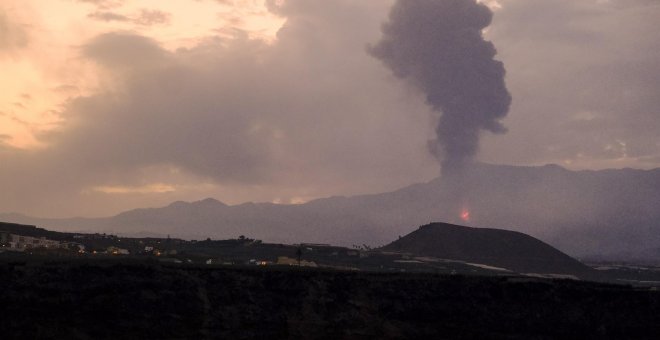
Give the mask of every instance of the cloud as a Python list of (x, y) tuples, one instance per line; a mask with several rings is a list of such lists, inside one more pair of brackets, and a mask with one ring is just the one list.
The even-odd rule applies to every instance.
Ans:
[(159, 10), (155, 10), (141, 9), (139, 16), (132, 20), (137, 24), (147, 26), (168, 24), (171, 19), (171, 14)]
[(0, 9), (0, 55), (14, 50), (26, 47), (29, 41), (27, 32), (24, 25), (21, 24), (12, 20), (10, 13), (1, 8)]
[(130, 20), (128, 17), (117, 13), (105, 11), (96, 11), (87, 15), (87, 17), (96, 20), (108, 22), (112, 21), (116, 21), (125, 22)]
[[(270, 200), (380, 191), (384, 188), (394, 189), (416, 178), (427, 178), (436, 173), (437, 167), (426, 153), (426, 143), (432, 130), (428, 123), (428, 110), (416, 95), (402, 92), (399, 84), (389, 80), (388, 72), (364, 52), (366, 44), (378, 38), (380, 22), (389, 8), (378, 2), (365, 3), (350, 1), (288, 1), (279, 11), (289, 19), (273, 44), (241, 37), (230, 39), (208, 39), (193, 48), (167, 51), (157, 41), (131, 32), (116, 32), (99, 35), (80, 47), (81, 56), (100, 66), (110, 85), (94, 95), (73, 99), (61, 114), (66, 121), (60, 129), (39, 136), (50, 148), (24, 161), (32, 167), (52, 170), (31, 177), (68, 175), (67, 188), (57, 187), (80, 200), (80, 192), (86, 190), (85, 203), (105, 200), (87, 189), (96, 187), (137, 187), (153, 182), (144, 179), (162, 175), (161, 184), (186, 178), (194, 183), (214, 183), (219, 199), (235, 203), (245, 200)], [(31, 182), (20, 190), (36, 190)], [(13, 177), (4, 173), (0, 168), (0, 178)], [(6, 206), (20, 206), (17, 199)], [(177, 174), (170, 174), (168, 169), (177, 169)], [(32, 201), (33, 210), (40, 204)], [(144, 169), (156, 169), (152, 174)]]
[[(596, 167), (650, 166), (641, 163), (642, 158), (660, 154), (660, 148), (656, 143), (660, 122), (657, 118), (660, 99), (655, 93), (660, 86), (660, 33), (657, 29), (656, 19), (660, 14), (660, 3), (649, 1), (582, 1), (504, 0), (487, 35), (498, 47), (500, 59), (508, 66), (507, 82), (514, 98), (512, 110), (506, 122), (511, 134), (498, 138), (487, 137), (483, 154), (486, 160), (507, 163), (534, 163), (563, 162), (578, 167)], [(622, 140), (627, 146), (627, 158), (623, 159), (608, 146), (616, 145)]]
[(101, 186), (93, 187), (91, 190), (107, 194), (131, 194), (135, 193), (139, 194), (160, 193), (167, 193), (176, 191), (175, 187), (171, 185), (162, 183), (155, 183), (146, 185), (129, 187), (131, 186)]
[(136, 71), (153, 66), (155, 67), (166, 62), (170, 53), (159, 46), (158, 42), (146, 37), (128, 32), (113, 32), (99, 35), (83, 46), (81, 50), (83, 56), (103, 65), (108, 68), (129, 68)]
[(125, 1), (123, 0), (77, 0), (78, 2), (83, 3), (91, 4), (97, 7), (98, 9), (105, 10), (116, 8), (123, 6), (123, 5)]
[[(0, 205), (3, 211), (20, 211), (42, 216), (105, 215), (133, 207), (163, 205), (175, 200), (196, 200), (210, 195), (233, 204), (248, 200), (267, 201), (384, 191), (436, 177), (439, 168), (425, 148), (427, 140), (433, 137), (434, 116), (419, 93), (408, 88), (365, 51), (367, 45), (380, 41), (382, 25), (393, 1), (306, 0), (272, 1), (269, 8), (287, 20), (272, 44), (239, 36), (232, 39), (210, 37), (189, 48), (170, 51), (152, 38), (125, 31), (102, 34), (79, 45), (80, 63), (90, 62), (98, 66), (101, 86), (96, 93), (70, 99), (61, 110), (61, 127), (38, 136), (46, 148), (27, 150), (0, 147)], [(625, 166), (658, 166), (660, 122), (657, 118), (660, 38), (657, 28), (658, 7), (651, 2), (635, 1), (502, 0), (485, 37), (498, 47), (498, 57), (507, 67), (506, 82), (514, 101), (510, 112), (504, 122), (510, 133), (494, 137), (485, 134), (478, 159), (502, 163), (523, 164), (570, 161), (580, 167)], [(177, 189), (173, 192), (108, 195), (92, 188), (139, 188), (162, 182)], [(64, 86), (72, 95), (81, 92)]]
[(4, 134), (0, 134), (0, 149), (7, 147), (8, 147), (8, 144), (7, 144), (11, 139), (12, 138), (8, 135)]
[(138, 14), (132, 16), (128, 16), (113, 12), (107, 11), (96, 11), (87, 15), (88, 18), (95, 20), (107, 22), (127, 22), (143, 26), (164, 25), (170, 23), (171, 19), (171, 14), (163, 11), (157, 10), (141, 9)]

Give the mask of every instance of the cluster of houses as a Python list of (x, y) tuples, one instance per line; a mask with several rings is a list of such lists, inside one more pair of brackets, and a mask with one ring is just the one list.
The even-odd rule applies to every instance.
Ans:
[[(312, 261), (302, 260), (298, 261), (297, 259), (284, 256), (278, 256), (277, 261), (263, 260), (251, 259), (247, 261), (241, 263), (248, 265), (266, 266), (273, 265), (287, 265), (291, 266), (314, 267), (319, 267), (316, 263)], [(231, 260), (223, 259), (208, 259), (204, 262), (209, 265), (233, 265), (237, 263)]]
[(48, 239), (44, 237), (37, 237), (14, 234), (9, 232), (0, 231), (0, 249), (11, 251), (18, 251), (20, 252), (36, 248), (55, 249), (64, 249), (84, 252), (85, 246), (81, 244), (73, 242), (66, 242)]
[[(127, 239), (125, 243), (118, 236), (102, 234), (77, 234), (71, 236), (71, 241), (55, 240), (44, 237), (29, 236), (16, 234), (17, 231), (0, 231), (0, 251), (32, 252), (33, 249), (50, 250), (65, 250), (93, 255), (113, 255), (117, 256), (138, 255), (149, 255), (159, 257), (160, 262), (184, 263), (182, 262), (192, 263), (191, 259), (177, 259), (178, 251), (172, 243), (184, 241), (176, 240), (145, 239)], [(285, 266), (318, 267), (318, 263), (303, 258), (302, 254), (309, 254), (321, 251), (331, 256), (339, 256), (339, 251), (326, 244), (315, 244), (303, 243), (298, 246), (297, 256), (293, 257), (287, 256), (271, 256), (267, 259), (256, 259), (224, 258), (207, 258), (205, 263), (211, 265), (232, 265), (236, 264), (266, 266), (276, 265)], [(361, 256), (361, 252), (357, 250), (348, 250), (346, 256)], [(251, 241), (249, 245), (259, 244), (261, 242)]]
[(284, 256), (279, 256), (277, 260), (276, 264), (281, 265), (297, 266), (310, 267), (317, 267), (317, 266), (316, 262), (299, 259), (301, 260)]
[[(0, 231), (0, 251), (14, 251), (23, 252), (38, 248), (55, 250), (56, 249), (64, 249), (85, 253), (85, 246), (79, 243), (54, 240), (43, 237), (38, 237), (15, 234), (10, 232)], [(98, 253), (116, 255), (128, 255), (132, 253), (129, 250), (115, 246), (109, 246), (103, 251), (92, 251), (93, 255)], [(177, 250), (163, 251), (156, 249), (152, 246), (145, 246), (144, 251), (140, 251), (141, 254), (150, 254), (158, 256), (165, 255), (175, 255)], [(74, 235), (74, 238), (80, 239), (84, 237), (78, 235)]]

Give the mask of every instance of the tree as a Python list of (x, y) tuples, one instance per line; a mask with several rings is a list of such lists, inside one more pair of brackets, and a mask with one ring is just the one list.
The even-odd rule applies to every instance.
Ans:
[(298, 263), (298, 266), (301, 266), (301, 260), (303, 252), (302, 247), (302, 243), (301, 246), (300, 244), (296, 250), (296, 255)]

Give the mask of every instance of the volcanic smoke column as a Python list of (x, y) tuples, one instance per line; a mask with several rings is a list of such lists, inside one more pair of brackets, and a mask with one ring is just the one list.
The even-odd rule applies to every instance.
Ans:
[(503, 64), (495, 60), (496, 50), (492, 43), (483, 39), (482, 30), (491, 23), (492, 13), (489, 8), (472, 0), (397, 0), (390, 13), (389, 21), (382, 26), (383, 39), (368, 49), (369, 53), (389, 67), (397, 77), (405, 79), (424, 93), (428, 104), (441, 115), (436, 129), (437, 139), (429, 142), (430, 151), (441, 161), (444, 175), (458, 175), (477, 152), (480, 131), (484, 130), (496, 133), (507, 132), (498, 120), (506, 116), (511, 102), (511, 97), (504, 83), (505, 71)]

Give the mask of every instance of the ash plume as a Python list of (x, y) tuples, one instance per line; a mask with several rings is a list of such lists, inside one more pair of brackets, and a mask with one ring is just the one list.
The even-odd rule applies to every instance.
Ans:
[(478, 149), (479, 134), (482, 130), (498, 133), (507, 132), (498, 120), (506, 116), (512, 99), (504, 83), (505, 71), (503, 64), (495, 59), (496, 50), (492, 43), (483, 39), (482, 30), (491, 24), (492, 14), (489, 8), (472, 0), (398, 0), (390, 11), (389, 21), (382, 26), (382, 39), (376, 44), (368, 48), (368, 52), (391, 69), (396, 76), (406, 80), (424, 93), (427, 102), (434, 111), (441, 113), (436, 130), (436, 139), (429, 142), (430, 151), (441, 161), (443, 173), (460, 172), (467, 163), (471, 161)]

